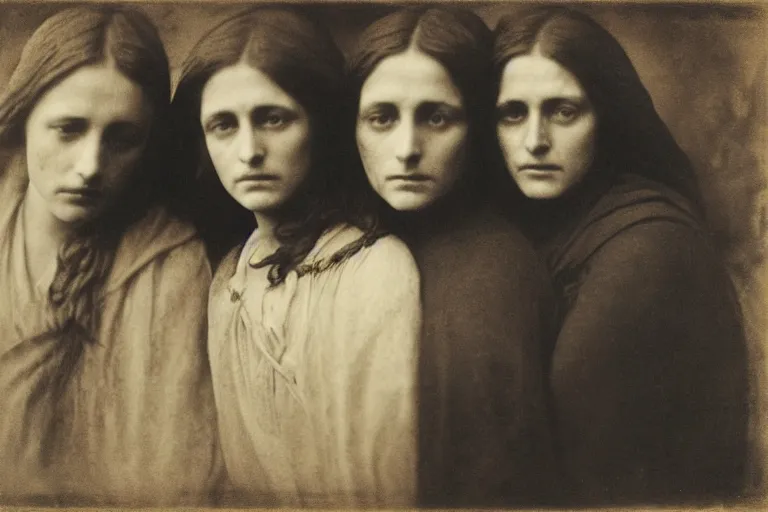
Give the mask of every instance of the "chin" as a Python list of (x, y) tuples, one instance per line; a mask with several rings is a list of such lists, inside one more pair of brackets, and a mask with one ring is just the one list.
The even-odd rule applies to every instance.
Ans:
[(549, 200), (558, 198), (564, 193), (560, 188), (536, 186), (534, 187), (522, 187), (521, 185), (520, 189), (527, 198), (534, 200)]
[(417, 211), (426, 208), (431, 203), (428, 201), (424, 201), (404, 200), (397, 198), (393, 200), (387, 200), (387, 203), (395, 210), (404, 212), (408, 212)]
[(435, 199), (431, 194), (420, 191), (416, 192), (412, 191), (395, 190), (387, 194), (381, 194), (381, 197), (386, 201), (389, 206), (398, 211), (407, 212), (419, 211), (428, 207), (433, 203)]
[(284, 202), (275, 200), (255, 200), (246, 198), (244, 201), (238, 201), (243, 208), (255, 213), (269, 213), (280, 209)]
[(98, 217), (98, 212), (94, 209), (87, 209), (79, 207), (64, 207), (52, 212), (54, 215), (61, 223), (69, 225), (80, 225), (85, 224), (94, 220)]

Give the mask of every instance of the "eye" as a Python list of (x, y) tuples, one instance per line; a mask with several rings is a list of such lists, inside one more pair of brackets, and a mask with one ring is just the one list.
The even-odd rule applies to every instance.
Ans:
[(268, 130), (283, 130), (293, 121), (299, 116), (297, 114), (287, 109), (275, 107), (262, 108), (255, 109), (252, 115), (252, 121), (255, 127)]
[(447, 116), (443, 113), (438, 111), (431, 114), (428, 119), (428, 123), (431, 127), (436, 128), (442, 128), (448, 124), (449, 120)]
[(553, 122), (560, 124), (569, 124), (576, 120), (579, 115), (580, 111), (577, 106), (570, 104), (561, 104), (554, 109), (551, 117)]
[(59, 139), (63, 141), (73, 141), (85, 133), (88, 129), (88, 124), (86, 120), (82, 119), (65, 119), (54, 122), (48, 126), (56, 133)]
[(422, 123), (430, 129), (439, 131), (447, 129), (463, 120), (463, 112), (462, 108), (440, 102), (428, 102), (417, 107), (416, 116), (417, 122)]
[(497, 122), (500, 124), (517, 124), (522, 122), (526, 119), (528, 112), (528, 108), (523, 102), (513, 101), (514, 102), (509, 102), (502, 105), (497, 109)]
[(222, 139), (232, 135), (237, 131), (238, 127), (237, 119), (233, 116), (225, 115), (217, 116), (205, 123), (204, 128), (205, 134), (213, 136), (217, 138)]
[(396, 116), (391, 113), (385, 112), (376, 112), (378, 113), (373, 113), (366, 117), (365, 120), (369, 126), (378, 131), (383, 131), (388, 129), (392, 127), (397, 121)]
[(284, 118), (277, 114), (270, 114), (265, 120), (264, 125), (270, 127), (278, 127), (283, 125), (286, 121)]

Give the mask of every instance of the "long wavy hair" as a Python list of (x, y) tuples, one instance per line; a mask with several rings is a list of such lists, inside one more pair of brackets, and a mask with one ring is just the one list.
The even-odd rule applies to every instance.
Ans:
[(199, 117), (202, 92), (209, 79), (221, 69), (243, 62), (264, 73), (304, 108), (309, 116), (311, 139), (310, 172), (306, 180), (280, 210), (275, 234), (281, 248), (257, 265), (269, 267), (268, 277), (272, 286), (277, 285), (304, 260), (322, 234), (330, 227), (346, 221), (366, 229), (366, 236), (349, 249), (352, 253), (371, 241), (372, 231), (360, 210), (352, 206), (356, 199), (349, 187), (349, 158), (352, 153), (352, 116), (344, 78), (344, 58), (327, 29), (295, 8), (259, 7), (244, 10), (224, 20), (202, 36), (184, 62), (172, 103), (172, 116), (177, 136), (177, 162), (191, 175), (192, 196), (196, 198), (191, 213), (209, 249), (209, 254), (214, 264), (233, 245), (245, 238), (254, 227), (254, 216), (231, 198), (220, 183), (207, 150)]
[(167, 140), (167, 131), (162, 121), (166, 118), (170, 100), (170, 77), (167, 57), (159, 35), (150, 20), (139, 11), (123, 7), (89, 7), (68, 8), (48, 18), (33, 34), (23, 48), (19, 63), (12, 75), (0, 103), (0, 147), (8, 153), (19, 153), (25, 146), (25, 126), (28, 116), (43, 95), (80, 68), (109, 61), (127, 78), (138, 85), (152, 107), (154, 119), (145, 152), (121, 200), (98, 218), (81, 227), (67, 239), (58, 252), (56, 273), (47, 295), (51, 313), (50, 331), (63, 333), (73, 340), (96, 340), (100, 321), (100, 294), (113, 264), (118, 242), (126, 228), (173, 188), (172, 179), (161, 159)]
[(494, 99), (498, 94), (501, 77), (505, 66), (512, 58), (523, 55), (537, 54), (557, 62), (576, 77), (595, 109), (597, 121), (597, 146), (593, 171), (608, 175), (619, 173), (634, 173), (664, 184), (681, 193), (701, 209), (701, 199), (694, 171), (687, 156), (677, 143), (656, 110), (649, 94), (620, 43), (602, 26), (586, 14), (563, 6), (539, 6), (522, 8), (500, 19), (494, 31), (494, 72), (495, 82)]
[[(414, 49), (434, 59), (444, 67), (460, 94), (468, 120), (469, 158), (473, 169), (466, 169), (454, 188), (478, 200), (502, 177), (493, 174), (494, 168), (488, 164), (487, 153), (496, 149), (492, 143), (494, 135), (492, 121), (494, 104), (491, 93), (492, 45), (492, 32), (478, 15), (466, 9), (449, 6), (435, 7), (411, 7), (400, 9), (375, 21), (360, 34), (348, 58), (347, 67), (355, 106), (359, 104), (360, 94), (366, 80), (384, 59)], [(365, 180), (365, 174), (360, 170), (357, 174), (360, 180)], [(362, 164), (358, 158), (357, 168), (362, 170)]]

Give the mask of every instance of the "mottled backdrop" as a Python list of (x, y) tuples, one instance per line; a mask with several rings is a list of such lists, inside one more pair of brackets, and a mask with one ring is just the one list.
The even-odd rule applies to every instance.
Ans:
[[(599, 20), (623, 43), (651, 94), (660, 113), (696, 166), (706, 200), (711, 228), (725, 255), (742, 299), (751, 346), (755, 387), (753, 412), (754, 470), (748, 483), (753, 494), (764, 494), (768, 477), (768, 413), (768, 363), (765, 356), (768, 304), (768, 266), (765, 261), (768, 190), (766, 119), (768, 112), (766, 101), (768, 4), (633, 4), (585, 3), (580, 6)], [(216, 21), (244, 4), (180, 2), (176, 3), (137, 3), (155, 20), (165, 41), (174, 72), (197, 37)], [(60, 3), (0, 3), (0, 84), (5, 84), (18, 59), (22, 43), (44, 18), (62, 7)], [(311, 7), (334, 31), (342, 48), (348, 48), (358, 30), (389, 9), (383, 4), (337, 4), (325, 2)], [(515, 8), (515, 2), (474, 2), (468, 4), (493, 25), (499, 16)]]

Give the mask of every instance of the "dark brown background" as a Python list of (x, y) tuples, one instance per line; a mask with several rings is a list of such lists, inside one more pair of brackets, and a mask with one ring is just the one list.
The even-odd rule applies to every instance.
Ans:
[[(750, 342), (755, 386), (753, 432), (754, 457), (748, 486), (752, 494), (764, 494), (768, 477), (768, 415), (768, 366), (765, 359), (768, 303), (768, 267), (765, 260), (768, 219), (768, 174), (766, 167), (768, 109), (766, 103), (768, 4), (745, 4), (730, 2), (717, 4), (601, 3), (579, 4), (607, 27), (623, 44), (649, 90), (660, 113), (695, 164), (707, 204), (711, 228), (726, 258), (743, 303)], [(136, 4), (154, 19), (164, 39), (174, 73), (197, 37), (217, 20), (242, 7), (244, 3), (144, 2)], [(5, 84), (18, 60), (22, 44), (41, 21), (68, 4), (56, 3), (4, 3), (0, 0), (0, 88)], [(321, 3), (315, 3), (311, 8), (331, 27), (342, 49), (349, 47), (359, 29), (389, 9), (381, 4)], [(465, 2), (493, 26), (500, 15), (514, 8), (514, 2)]]

